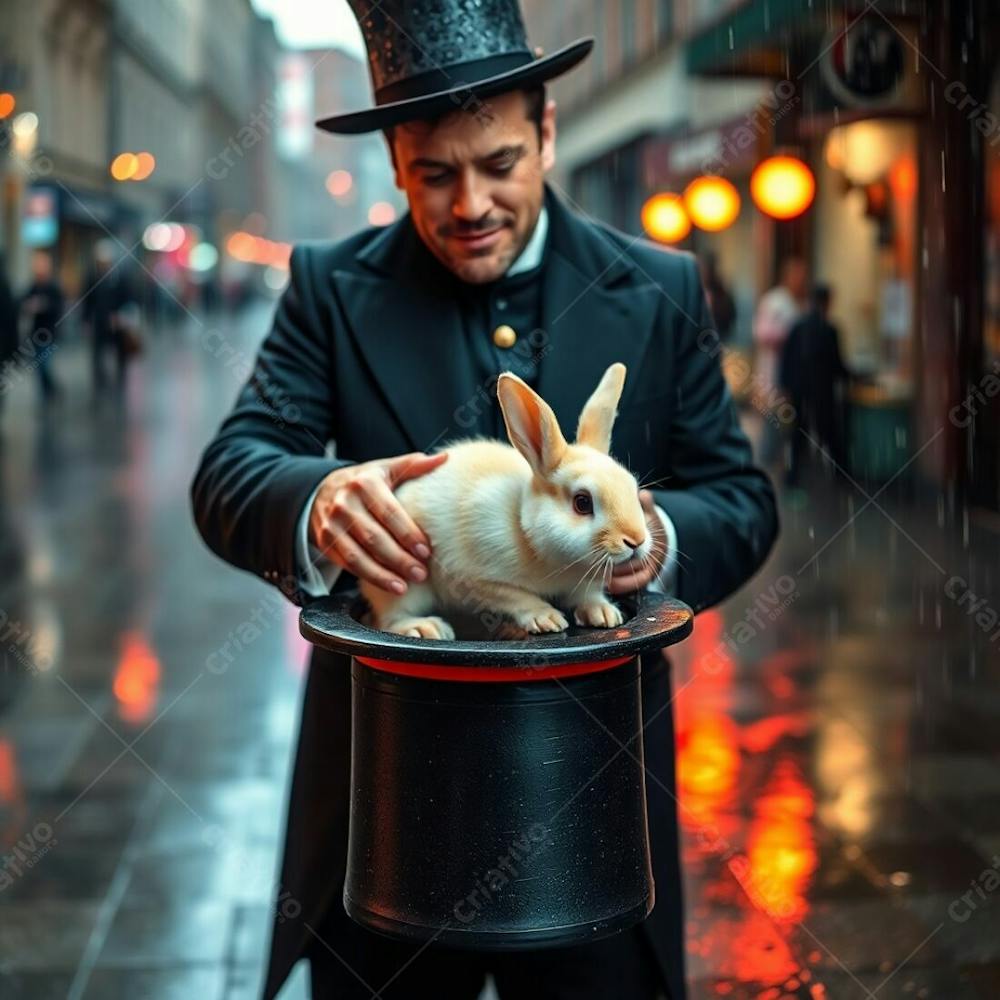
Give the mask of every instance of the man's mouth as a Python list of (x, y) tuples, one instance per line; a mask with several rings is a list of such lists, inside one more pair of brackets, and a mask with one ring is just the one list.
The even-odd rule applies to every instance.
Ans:
[(481, 249), (492, 245), (499, 237), (505, 227), (502, 225), (486, 230), (480, 230), (470, 233), (462, 233), (454, 232), (450, 235), (450, 239), (468, 250)]

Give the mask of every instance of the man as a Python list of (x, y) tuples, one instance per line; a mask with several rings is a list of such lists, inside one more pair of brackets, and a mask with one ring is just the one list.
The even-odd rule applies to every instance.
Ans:
[(19, 332), (18, 311), (7, 276), (4, 256), (0, 252), (0, 416), (2, 416), (4, 400), (8, 390), (11, 371), (7, 365), (13, 366), (13, 359), (19, 347)]
[[(531, 54), (515, 0), (484, 0), (480, 5), (439, 0), (424, 5), (385, 2), (362, 20), (378, 106), (320, 122), (335, 133), (385, 129), (397, 182), (411, 210), (391, 227), (366, 230), (339, 243), (295, 249), (289, 285), (247, 385), (205, 455), (192, 487), (195, 517), (206, 543), (224, 558), (282, 587), (296, 604), (362, 577), (397, 592), (423, 577), (432, 540), (412, 523), (393, 496), (395, 486), (447, 460), (428, 452), (451, 439), (477, 434), (504, 436), (494, 385), (499, 371), (512, 369), (542, 394), (569, 435), (584, 402), (610, 362), (625, 362), (628, 376), (615, 427), (613, 453), (660, 487), (642, 494), (649, 527), (669, 548), (652, 569), (630, 565), (607, 582), (612, 595), (652, 586), (669, 587), (696, 609), (714, 604), (744, 582), (761, 564), (778, 530), (772, 488), (752, 460), (710, 344), (710, 324), (693, 257), (663, 251), (582, 218), (565, 206), (543, 179), (555, 159), (555, 107), (540, 85), (587, 55), (593, 41), (584, 39), (543, 58)], [(684, 997), (682, 923), (669, 670), (661, 655), (646, 657), (643, 671), (648, 803), (657, 903), (649, 920), (630, 931), (580, 948), (488, 955), (404, 944), (367, 932), (346, 917), (341, 903), (347, 837), (350, 736), (349, 669), (344, 658), (316, 650), (309, 673), (291, 795), (279, 892), (297, 905), (276, 919), (265, 997), (273, 997), (297, 958), (309, 956), (314, 997), (477, 997), (488, 969), (502, 998)], [(337, 458), (324, 451), (334, 439)]]
[(837, 468), (846, 468), (846, 395), (850, 374), (842, 359), (837, 328), (828, 319), (832, 297), (830, 286), (819, 284), (812, 290), (810, 310), (792, 326), (783, 351), (780, 368), (780, 384), (796, 411), (796, 419), (792, 437), (790, 461), (786, 476), (786, 485), (795, 486), (799, 482), (803, 458), (812, 441), (823, 447)]
[(129, 294), (121, 273), (114, 273), (115, 261), (114, 248), (109, 240), (100, 240), (95, 247), (93, 271), (82, 299), (83, 304), (82, 319), (91, 339), (92, 361), (92, 387), (93, 399), (96, 403), (104, 392), (107, 383), (106, 354), (112, 353), (115, 363), (115, 391), (120, 396), (124, 389), (128, 359), (122, 318), (123, 312), (129, 300)]
[(51, 361), (55, 343), (56, 329), (64, 314), (64, 295), (54, 275), (54, 263), (51, 253), (44, 249), (37, 249), (32, 254), (31, 261), (32, 283), (21, 299), (21, 310), (28, 318), (28, 336), (33, 344), (33, 356), (39, 380), (42, 402), (45, 406), (60, 397), (60, 389), (51, 372)]
[(715, 330), (719, 335), (720, 341), (725, 344), (729, 342), (736, 320), (736, 307), (731, 293), (718, 269), (717, 255), (713, 252), (709, 252), (699, 258), (700, 275)]
[(783, 346), (792, 325), (802, 314), (808, 287), (808, 274), (805, 261), (792, 255), (782, 262), (778, 284), (762, 296), (755, 311), (752, 333), (756, 349), (754, 381), (758, 405), (765, 418), (760, 446), (760, 459), (765, 466), (770, 466), (778, 457), (782, 440), (773, 411), (777, 402), (778, 380), (778, 367)]

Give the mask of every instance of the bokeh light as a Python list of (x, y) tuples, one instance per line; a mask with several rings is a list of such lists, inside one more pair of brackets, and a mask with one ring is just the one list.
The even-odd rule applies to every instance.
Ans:
[(775, 156), (761, 162), (752, 173), (750, 183), (751, 196), (759, 209), (771, 217), (783, 220), (790, 219), (802, 214), (811, 204), (815, 195), (815, 179), (809, 167), (799, 159), (789, 156)]
[(703, 176), (692, 181), (685, 190), (683, 198), (685, 207), (692, 222), (700, 229), (711, 232), (721, 231), (731, 225), (739, 215), (741, 204), (740, 196), (734, 185), (726, 179), (718, 176)]
[(382, 226), (391, 224), (396, 219), (396, 212), (393, 206), (387, 202), (383, 201), (373, 203), (368, 212), (368, 220), (371, 225)]
[(326, 187), (331, 196), (336, 197), (342, 197), (349, 193), (353, 186), (353, 177), (349, 171), (342, 169), (331, 171), (326, 180)]
[(136, 157), (136, 169), (131, 178), (132, 180), (139, 181), (146, 179), (153, 173), (156, 163), (154, 156), (148, 152), (139, 152)]
[(691, 230), (691, 221), (685, 209), (682, 198), (674, 193), (658, 193), (647, 200), (642, 208), (641, 219), (644, 230), (651, 238), (664, 243), (675, 243), (684, 239)]
[(117, 181), (123, 181), (130, 180), (135, 174), (138, 168), (138, 159), (134, 153), (124, 152), (115, 157), (111, 165), (111, 175)]

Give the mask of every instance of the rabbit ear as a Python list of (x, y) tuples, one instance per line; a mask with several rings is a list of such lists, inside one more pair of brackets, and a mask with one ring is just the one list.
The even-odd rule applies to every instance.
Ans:
[(497, 392), (510, 442), (530, 464), (534, 472), (544, 477), (551, 473), (563, 458), (567, 445), (556, 418), (549, 405), (518, 377), (509, 371), (499, 374)]
[(616, 414), (616, 408), (622, 392), (627, 368), (621, 363), (614, 363), (607, 369), (598, 385), (583, 408), (578, 423), (576, 437), (577, 443), (587, 445), (605, 454), (609, 453), (612, 429)]

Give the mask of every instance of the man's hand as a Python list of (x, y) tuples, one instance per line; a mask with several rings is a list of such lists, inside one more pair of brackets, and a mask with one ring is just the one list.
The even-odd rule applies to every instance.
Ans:
[(321, 483), (309, 515), (309, 539), (330, 560), (354, 575), (392, 593), (404, 593), (407, 588), (406, 580), (421, 582), (427, 578), (426, 563), (430, 556), (430, 541), (407, 513), (392, 491), (403, 482), (430, 472), (447, 460), (447, 452), (432, 455), (416, 452), (391, 458), (376, 460), (335, 470)]
[(644, 489), (639, 491), (639, 498), (645, 514), (648, 528), (653, 542), (651, 553), (644, 560), (634, 559), (622, 564), (616, 565), (606, 586), (606, 590), (609, 595), (625, 594), (643, 589), (659, 575), (666, 557), (667, 541), (661, 520), (655, 509), (655, 501), (651, 491)]

